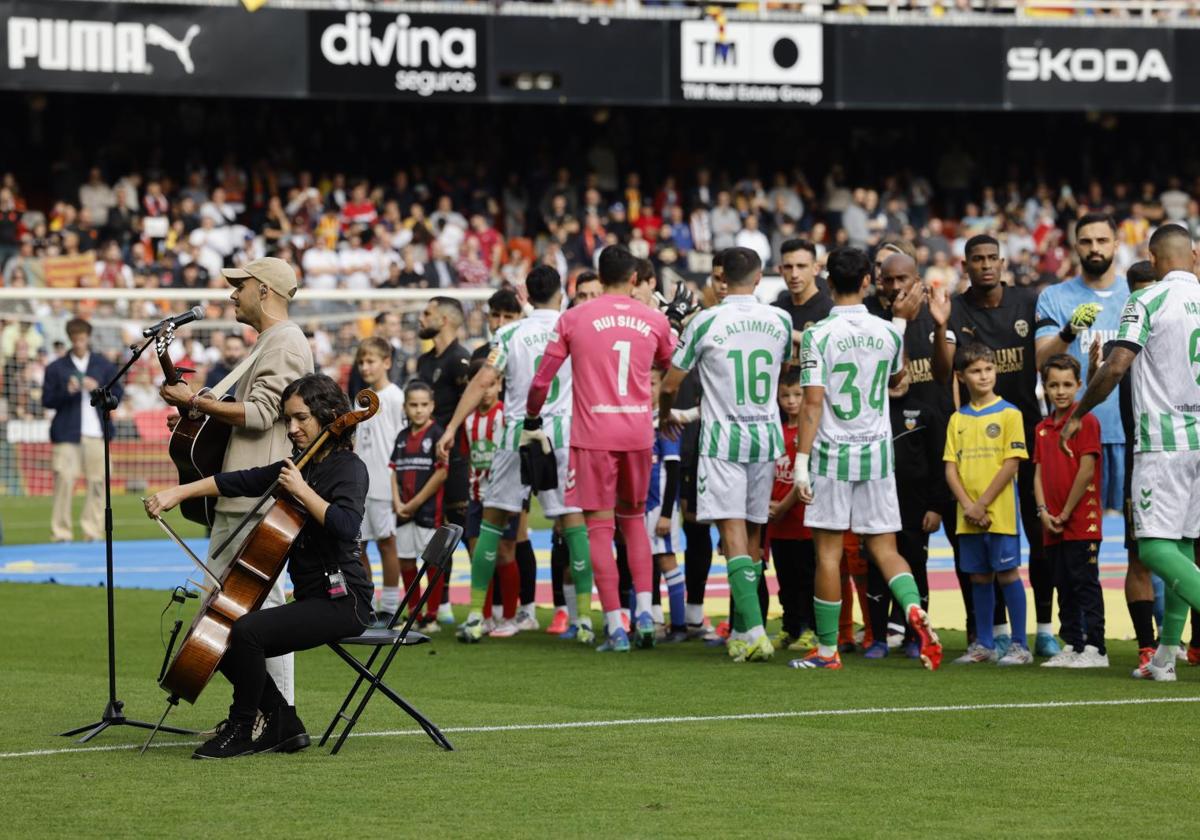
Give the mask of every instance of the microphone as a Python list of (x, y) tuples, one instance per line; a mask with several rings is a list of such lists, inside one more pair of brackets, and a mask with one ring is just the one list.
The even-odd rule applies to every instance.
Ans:
[(143, 330), (143, 337), (149, 337), (156, 334), (166, 328), (174, 328), (204, 319), (205, 315), (201, 306), (196, 306), (185, 313), (167, 318)]

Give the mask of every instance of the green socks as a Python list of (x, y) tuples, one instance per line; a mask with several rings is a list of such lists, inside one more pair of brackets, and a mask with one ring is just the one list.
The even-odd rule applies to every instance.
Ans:
[(1195, 566), (1193, 541), (1185, 539), (1175, 540), (1149, 538), (1138, 540), (1139, 555), (1147, 567), (1162, 578), (1166, 587), (1166, 608), (1160, 642), (1165, 645), (1179, 645), (1189, 608), (1200, 608), (1200, 570)]
[(914, 578), (910, 572), (905, 572), (897, 575), (888, 582), (889, 587), (896, 600), (901, 604), (906, 621), (910, 607), (914, 605), (920, 606), (920, 598), (919, 591)]
[(734, 603), (735, 615), (731, 618), (735, 631), (745, 632), (762, 625), (763, 621), (758, 597), (759, 565), (752, 562), (749, 556), (743, 555), (728, 559), (727, 575)]
[(586, 524), (563, 529), (563, 538), (568, 548), (572, 578), (575, 588), (578, 617), (582, 620), (590, 617), (592, 602), (593, 574), (590, 556), (589, 540)]
[(814, 608), (816, 631), (820, 645), (836, 649), (842, 601), (826, 601), (819, 598), (814, 598)]
[(483, 520), (480, 527), (480, 531), (471, 560), (471, 613), (483, 614), (487, 592), (495, 571), (499, 546), (504, 530)]

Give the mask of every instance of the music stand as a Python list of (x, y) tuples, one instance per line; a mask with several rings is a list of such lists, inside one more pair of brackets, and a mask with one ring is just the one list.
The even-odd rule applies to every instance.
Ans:
[[(87, 742), (111, 726), (129, 726), (154, 730), (154, 724), (128, 718), (123, 714), (124, 703), (116, 697), (116, 665), (113, 556), (113, 514), (111, 502), (111, 476), (110, 425), (111, 413), (116, 407), (117, 401), (112, 392), (113, 386), (123, 378), (133, 364), (158, 337), (156, 332), (139, 347), (135, 347), (129, 359), (106, 384), (92, 391), (90, 402), (100, 414), (103, 437), (105, 488), (106, 593), (107, 601), (107, 644), (109, 696), (100, 720), (60, 733), (65, 738), (85, 733), (78, 743)], [(165, 726), (161, 729), (175, 734), (190, 735), (198, 734), (193, 730)]]

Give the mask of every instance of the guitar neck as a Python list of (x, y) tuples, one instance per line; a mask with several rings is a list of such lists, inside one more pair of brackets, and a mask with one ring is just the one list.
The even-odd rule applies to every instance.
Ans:
[(156, 348), (156, 354), (163, 372), (166, 384), (171, 385), (184, 381), (182, 376), (178, 372), (171, 358), (168, 350), (170, 341), (168, 340), (159, 344)]

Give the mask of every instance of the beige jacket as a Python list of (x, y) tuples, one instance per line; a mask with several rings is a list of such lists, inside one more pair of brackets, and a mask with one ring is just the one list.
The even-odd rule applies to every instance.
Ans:
[[(281, 396), (287, 385), (304, 375), (314, 372), (313, 358), (308, 340), (299, 326), (292, 321), (278, 322), (261, 333), (255, 347), (257, 354), (251, 365), (235, 387), (234, 398), (245, 405), (245, 426), (233, 428), (221, 470), (226, 472), (268, 465), (291, 455), (292, 449), (282, 417)], [(231, 513), (243, 513), (251, 508), (254, 500), (247, 497), (219, 498), (217, 511)]]

